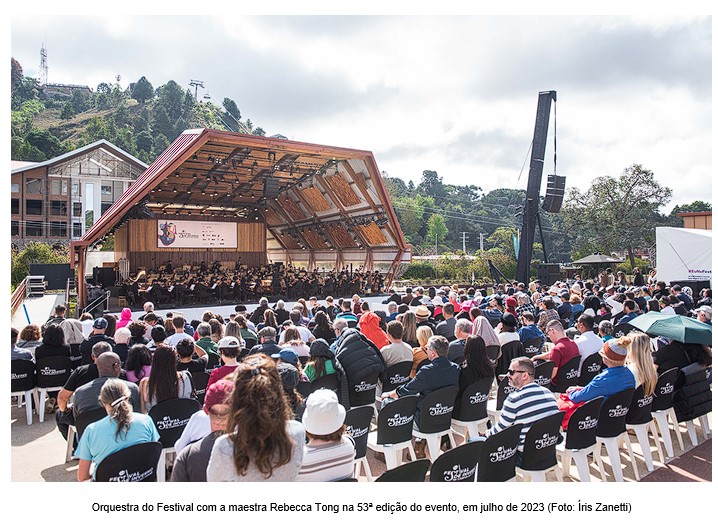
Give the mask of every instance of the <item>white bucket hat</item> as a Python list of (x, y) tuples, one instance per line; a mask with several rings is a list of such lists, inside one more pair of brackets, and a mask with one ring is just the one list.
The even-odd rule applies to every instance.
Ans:
[(344, 423), (346, 411), (344, 407), (338, 402), (338, 398), (334, 391), (327, 389), (319, 389), (309, 395), (306, 401), (306, 408), (302, 418), (302, 422), (307, 432), (316, 435), (327, 435), (336, 432)]

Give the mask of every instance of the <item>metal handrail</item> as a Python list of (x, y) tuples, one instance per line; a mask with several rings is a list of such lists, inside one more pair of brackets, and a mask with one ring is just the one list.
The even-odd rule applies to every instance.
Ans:
[(25, 277), (12, 294), (11, 299), (11, 314), (14, 315), (14, 314), (23, 302), (26, 296), (27, 288), (27, 277)]
[(84, 308), (83, 312), (87, 312), (90, 313), (98, 307), (102, 303), (109, 299), (111, 292), (107, 291), (101, 296), (99, 296)]

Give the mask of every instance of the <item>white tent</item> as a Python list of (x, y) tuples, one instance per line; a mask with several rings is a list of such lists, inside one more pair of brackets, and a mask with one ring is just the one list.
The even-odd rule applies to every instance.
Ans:
[(656, 266), (658, 279), (668, 282), (685, 281), (712, 281), (712, 231), (708, 230), (665, 227), (656, 227)]

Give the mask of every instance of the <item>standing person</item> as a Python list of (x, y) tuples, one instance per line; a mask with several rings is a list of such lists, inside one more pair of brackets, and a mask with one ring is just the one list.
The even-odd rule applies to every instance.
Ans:
[(498, 422), (487, 431), (485, 436), (490, 436), (506, 429), (515, 424), (523, 424), (519, 442), (516, 465), (521, 466), (525, 437), (532, 425), (538, 421), (559, 411), (557, 401), (549, 390), (534, 382), (534, 365), (530, 358), (525, 357), (513, 358), (510, 363), (508, 371), (509, 382), (516, 390), (508, 395), (503, 405)]
[(223, 379), (207, 387), (202, 413), (208, 417), (208, 427), (209, 433), (200, 439), (185, 446), (179, 451), (175, 460), (170, 481), (175, 482), (207, 482), (207, 468), (213, 447), (217, 439), (226, 433), (229, 418), (230, 402), (235, 386), (234, 380)]
[(346, 413), (345, 409), (339, 402), (335, 392), (328, 389), (319, 389), (308, 396), (304, 413), (302, 417), (302, 423), (305, 429), (307, 440), (304, 449), (302, 465), (297, 478), (298, 481), (335, 481), (353, 477), (355, 449), (353, 441), (344, 434), (346, 429), (344, 422)]
[(236, 371), (234, 392), (231, 399), (227, 434), (216, 439), (207, 468), (207, 481), (292, 481), (296, 479), (302, 463), (305, 438), (305, 431), (301, 423), (297, 422), (286, 401), (279, 372), (270, 358), (262, 354), (247, 356)]
[(85, 481), (91, 478), (90, 471), (91, 464), (99, 465), (110, 454), (139, 443), (159, 441), (159, 434), (152, 419), (148, 416), (133, 412), (129, 400), (131, 395), (128, 386), (124, 381), (117, 379), (109, 379), (104, 384), (100, 392), (99, 401), (108, 414), (105, 418), (89, 425), (85, 430), (80, 440), (76, 453), (80, 460), (77, 475), (78, 481)]
[(531, 360), (538, 361), (554, 361), (554, 366), (551, 381), (551, 385), (556, 386), (556, 377), (560, 369), (573, 358), (580, 355), (579, 349), (575, 342), (569, 339), (565, 334), (563, 326), (559, 320), (553, 320), (547, 324), (546, 331), (548, 336), (554, 344), (550, 351), (533, 356)]
[(175, 350), (172, 346), (160, 344), (154, 352), (151, 370), (149, 376), (139, 381), (141, 405), (142, 412), (147, 413), (155, 405), (165, 400), (179, 398), (191, 398), (193, 394), (192, 381), (189, 373), (185, 371), (177, 371), (176, 364), (177, 358)]

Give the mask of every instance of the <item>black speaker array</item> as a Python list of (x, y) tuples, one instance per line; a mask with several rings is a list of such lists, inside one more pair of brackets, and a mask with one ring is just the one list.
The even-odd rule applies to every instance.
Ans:
[(273, 177), (269, 177), (264, 179), (264, 185), (263, 196), (267, 198), (275, 198), (278, 196), (280, 187), (279, 180)]
[(560, 211), (564, 195), (566, 178), (565, 176), (549, 175), (547, 179), (547, 183), (546, 194), (543, 201), (542, 208), (549, 213), (557, 213)]
[(116, 281), (115, 269), (111, 267), (94, 267), (93, 272), (93, 276), (95, 283), (104, 287), (108, 287), (114, 285)]

